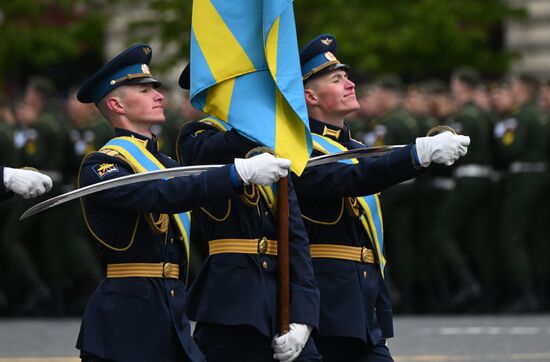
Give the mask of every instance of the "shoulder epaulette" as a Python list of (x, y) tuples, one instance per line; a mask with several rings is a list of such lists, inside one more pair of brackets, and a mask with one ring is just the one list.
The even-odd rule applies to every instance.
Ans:
[(107, 156), (115, 157), (119, 157), (120, 155), (121, 154), (117, 151), (110, 149), (101, 149), (97, 152), (100, 152), (109, 155)]
[(203, 119), (198, 121), (198, 122), (216, 129), (219, 131), (223, 131), (224, 132), (230, 130), (232, 127), (228, 124), (227, 123), (211, 117), (208, 117)]

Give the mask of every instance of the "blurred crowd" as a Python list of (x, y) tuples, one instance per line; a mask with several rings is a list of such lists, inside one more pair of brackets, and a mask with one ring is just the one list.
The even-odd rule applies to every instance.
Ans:
[(351, 122), (354, 137), (370, 146), (376, 146), (411, 143), (415, 137), (426, 135), (434, 126), (447, 126), (462, 134), (470, 136), (471, 142), (467, 155), (450, 168), (432, 166), (419, 178), (398, 185), (380, 194), (384, 220), (385, 243), (396, 311), (429, 313), (486, 312), (514, 313), (548, 311), (550, 277), (547, 260), (550, 256), (548, 163), (550, 135), (550, 88), (531, 75), (517, 74), (484, 83), (475, 69), (463, 67), (454, 71), (448, 81), (429, 80), (405, 86), (396, 76), (388, 75), (382, 76), (371, 83), (359, 87), (360, 110)]
[[(433, 127), (445, 125), (472, 138), (468, 154), (451, 168), (432, 166), (419, 178), (398, 185), (381, 193), (389, 277), (395, 311), (403, 313), (467, 313), (488, 312), (518, 313), (550, 310), (550, 267), (548, 159), (550, 152), (550, 88), (532, 76), (518, 74), (485, 83), (473, 68), (456, 69), (448, 81), (428, 80), (406, 85), (395, 75), (384, 75), (367, 84), (357, 85), (358, 98), (361, 108), (349, 121), (353, 137), (369, 146), (411, 144), (417, 137), (426, 135)], [(113, 136), (113, 130), (101, 117), (93, 105), (76, 101), (76, 89), (57, 90), (50, 79), (34, 75), (19, 94), (10, 97), (0, 94), (0, 164), (16, 167), (33, 167), (49, 175), (54, 181), (53, 191), (32, 202), (15, 197), (0, 207), (0, 315), (80, 315), (104, 271), (98, 260), (97, 247), (82, 218), (79, 201), (72, 201), (19, 222), (20, 215), (34, 204), (75, 188), (81, 159), (86, 153), (96, 150)], [(202, 117), (189, 104), (188, 95), (178, 90), (180, 96), (167, 97), (165, 103), (166, 122), (154, 130), (163, 153), (175, 158), (175, 141), (182, 124)], [(195, 241), (191, 277), (198, 269), (206, 252)]]

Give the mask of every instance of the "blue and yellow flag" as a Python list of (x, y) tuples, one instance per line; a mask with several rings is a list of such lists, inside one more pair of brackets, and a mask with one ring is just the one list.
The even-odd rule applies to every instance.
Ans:
[(299, 53), (293, 11), (292, 0), (241, 0), (237, 1), (215, 0), (194, 0), (192, 13), (190, 86), (191, 102), (195, 107), (228, 123), (242, 134), (271, 149), (278, 155), (292, 160), (292, 170), (300, 176), (308, 160), (312, 147), (299, 60)]

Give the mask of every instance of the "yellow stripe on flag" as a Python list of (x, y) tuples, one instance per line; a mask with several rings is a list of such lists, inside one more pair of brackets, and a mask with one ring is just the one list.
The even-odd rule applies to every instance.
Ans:
[(272, 28), (270, 29), (266, 43), (265, 53), (267, 62), (273, 79), (277, 82), (276, 76), (277, 74), (277, 57), (278, 43), (279, 25), (280, 17), (277, 17), (273, 24)]
[(207, 92), (207, 96), (205, 105), (203, 109), (203, 112), (214, 115), (220, 119), (224, 120), (228, 120), (231, 102), (235, 81), (236, 78), (231, 78), (209, 88)]
[[(194, 34), (200, 47), (205, 59), (216, 82), (220, 82), (230, 76), (255, 71), (255, 67), (240, 44), (229, 29), (222, 18), (209, 0), (195, 0), (193, 3), (193, 9), (192, 13)], [(220, 49), (223, 49), (224, 56), (220, 57)]]
[(275, 153), (279, 156), (285, 158), (292, 159), (292, 168), (299, 177), (306, 166), (309, 159), (307, 144), (302, 140), (306, 139), (306, 128), (299, 118), (276, 87), (276, 120)]

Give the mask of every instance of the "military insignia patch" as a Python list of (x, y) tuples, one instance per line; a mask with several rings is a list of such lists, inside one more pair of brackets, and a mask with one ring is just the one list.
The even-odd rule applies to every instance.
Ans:
[(151, 52), (151, 48), (149, 47), (143, 47), (142, 49), (145, 55), (147, 55)]
[(327, 38), (319, 40), (326, 46), (328, 46), (332, 43), (333, 39)]
[(120, 172), (119, 171), (118, 167), (116, 164), (110, 163), (103, 163), (101, 164), (97, 164), (93, 166), (93, 169), (100, 179), (103, 179), (106, 175), (116, 173)]

